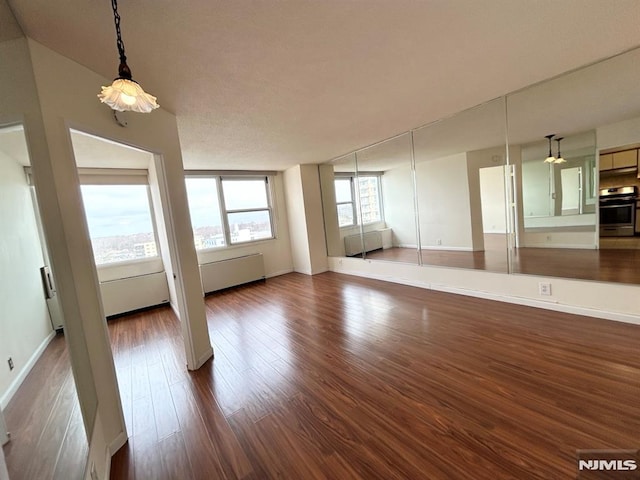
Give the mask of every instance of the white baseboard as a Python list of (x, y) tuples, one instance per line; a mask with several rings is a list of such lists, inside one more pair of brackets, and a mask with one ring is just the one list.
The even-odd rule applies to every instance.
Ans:
[[(430, 250), (451, 251), (473, 251), (473, 247), (460, 247), (441, 245), (435, 246), (422, 246), (421, 249), (424, 250)], [(417, 249), (417, 244), (399, 244), (396, 248), (404, 248)]]
[(128, 440), (126, 431), (122, 431), (111, 443), (106, 450), (105, 461), (105, 479), (110, 479), (111, 460), (114, 454), (121, 448), (125, 445)]
[(433, 290), (492, 300), (521, 305), (528, 306), (567, 313), (634, 324), (640, 325), (640, 318), (634, 315), (593, 309), (564, 304), (553, 301), (547, 301), (507, 295), (502, 295), (479, 291), (432, 284), (429, 288)]
[(289, 268), (289, 269), (282, 270), (266, 274), (266, 278), (271, 278), (294, 272), (293, 268)]
[(22, 369), (11, 383), (5, 393), (0, 398), (0, 408), (5, 409), (10, 401), (13, 397), (42, 354), (46, 348), (56, 335), (56, 331), (52, 331), (43, 341), (34, 352), (28, 360)]
[(399, 277), (383, 275), (348, 269), (334, 269), (335, 273), (340, 273), (379, 280), (443, 292), (468, 296), (533, 307), (602, 319), (640, 325), (640, 317), (636, 315), (610, 311), (601, 310), (578, 306), (559, 303), (553, 300), (545, 301), (511, 295), (505, 295), (482, 291), (437, 284)]
[(123, 431), (112, 441), (108, 448), (107, 452), (109, 461), (112, 456), (121, 448), (125, 445), (128, 439), (127, 436), (127, 432)]
[(577, 244), (553, 243), (547, 243), (529, 243), (521, 245), (520, 248), (548, 248), (571, 249), (582, 249), (593, 250), (595, 245)]
[(181, 321), (181, 319), (179, 311), (177, 307), (174, 303), (170, 302), (172, 303), (169, 304), (174, 313), (179, 321)]
[(424, 250), (455, 251), (473, 251), (473, 247), (459, 247), (443, 245), (438, 245), (436, 246), (422, 246), (421, 249)]
[(210, 346), (197, 360), (197, 362), (195, 366), (195, 368), (188, 368), (189, 370), (193, 370), (193, 371), (197, 370), (206, 362), (215, 355), (212, 347)]

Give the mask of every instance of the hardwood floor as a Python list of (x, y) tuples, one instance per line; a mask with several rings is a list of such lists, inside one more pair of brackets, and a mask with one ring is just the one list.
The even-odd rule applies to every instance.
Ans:
[(216, 358), (195, 372), (187, 373), (178, 323), (169, 307), (112, 320), (109, 325), (130, 440), (113, 458), (111, 479), (493, 479), (551, 479), (576, 478), (576, 449), (632, 449), (640, 447), (640, 326), (631, 325), (470, 298), (327, 272), (313, 277), (293, 273), (206, 297), (207, 316)]
[[(513, 250), (511, 261), (512, 273), (621, 283), (640, 284), (640, 249), (611, 247), (598, 250), (553, 248), (519, 248)], [(474, 269), (505, 273), (509, 272), (506, 244), (485, 243), (485, 251), (472, 252), (466, 251), (427, 250), (421, 252), (423, 265)], [(366, 258), (417, 264), (418, 255), (415, 249), (403, 248), (390, 248), (366, 253)]]
[(83, 478), (88, 448), (87, 441), (65, 343), (64, 337), (59, 333), (49, 345), (8, 405), (4, 413), (8, 429), (11, 434), (11, 441), (3, 447), (11, 480), (42, 480), (49, 479), (70, 480)]

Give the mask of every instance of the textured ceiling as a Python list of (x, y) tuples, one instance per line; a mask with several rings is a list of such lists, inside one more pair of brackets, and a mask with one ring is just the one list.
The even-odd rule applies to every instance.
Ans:
[[(210, 1), (121, 0), (122, 32), (132, 73), (166, 110), (176, 113), (185, 163), (188, 168), (281, 169), (300, 163), (320, 162), (472, 106), (508, 92), (640, 44), (640, 2), (636, 0), (319, 0)], [(111, 79), (117, 72), (117, 56), (113, 23), (109, 0), (8, 0), (27, 36)]]

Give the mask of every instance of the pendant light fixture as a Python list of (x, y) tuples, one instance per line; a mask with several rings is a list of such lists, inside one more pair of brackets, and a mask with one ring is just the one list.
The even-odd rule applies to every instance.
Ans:
[(556, 162), (557, 159), (553, 156), (552, 151), (552, 147), (551, 142), (552, 140), (555, 136), (555, 134), (549, 134), (544, 137), (548, 139), (549, 147), (548, 157), (543, 161), (546, 163), (552, 163)]
[(159, 107), (155, 97), (145, 92), (139, 84), (132, 79), (132, 75), (126, 60), (124, 44), (121, 37), (120, 22), (120, 17), (117, 10), (117, 0), (112, 0), (112, 6), (117, 38), (117, 45), (120, 61), (118, 72), (118, 77), (113, 81), (112, 85), (107, 87), (102, 86), (102, 90), (98, 97), (100, 101), (106, 104), (114, 110), (119, 111), (132, 111), (142, 113), (148, 113)]
[(556, 158), (554, 163), (558, 164), (562, 163), (566, 163), (566, 160), (562, 157), (560, 149), (560, 143), (562, 139), (563, 141), (563, 137), (560, 137), (554, 140), (557, 142), (557, 158)]

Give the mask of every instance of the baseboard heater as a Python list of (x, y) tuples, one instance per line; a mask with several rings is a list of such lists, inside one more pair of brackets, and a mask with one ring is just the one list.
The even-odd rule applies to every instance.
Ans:
[(200, 265), (200, 268), (203, 291), (205, 294), (231, 287), (263, 279), (265, 278), (265, 271), (263, 258), (263, 254), (254, 254), (245, 256), (218, 261)]
[[(345, 245), (345, 250), (346, 256), (351, 256), (358, 255), (363, 253), (363, 242), (359, 234), (354, 235), (349, 235), (344, 237)], [(364, 240), (364, 252), (369, 252), (374, 250), (383, 249), (382, 235), (380, 231), (365, 232), (363, 236)]]
[(100, 283), (100, 289), (103, 302), (104, 312), (107, 317), (137, 310), (169, 302), (169, 294), (166, 274), (164, 271), (155, 273), (108, 281)]

